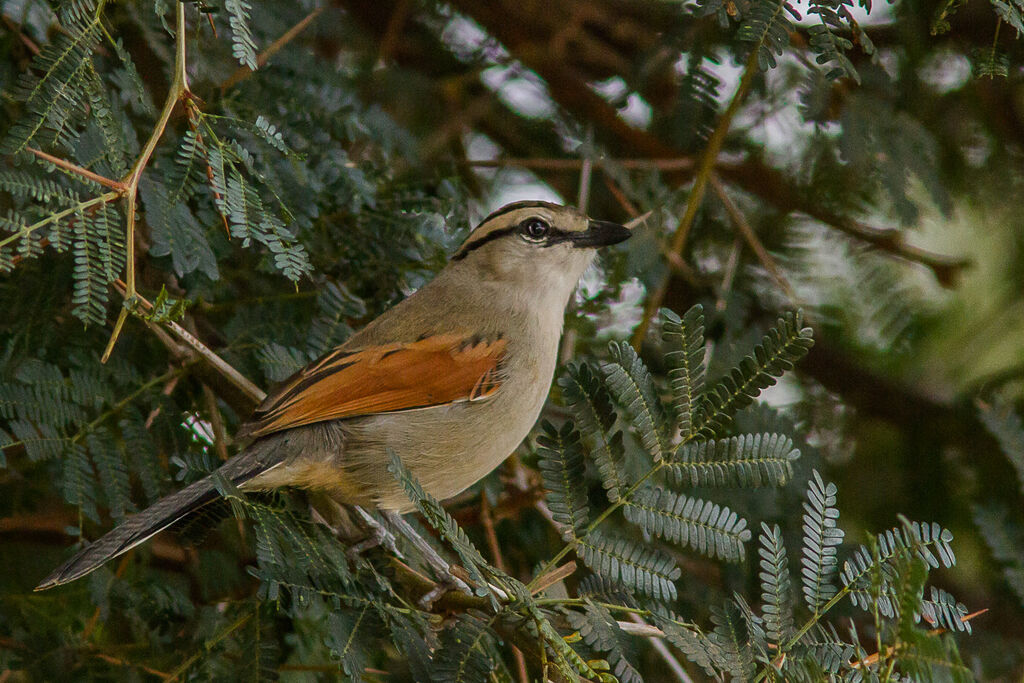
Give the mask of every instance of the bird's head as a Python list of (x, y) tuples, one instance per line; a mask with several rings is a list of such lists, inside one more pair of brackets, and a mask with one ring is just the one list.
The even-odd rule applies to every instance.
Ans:
[(479, 224), (452, 258), (453, 267), (471, 267), (479, 270), (486, 278), (520, 285), (526, 288), (540, 288), (568, 296), (594, 258), (598, 248), (619, 243), (631, 237), (630, 231), (622, 225), (590, 219), (574, 207), (538, 201), (522, 201), (506, 205), (491, 214)]

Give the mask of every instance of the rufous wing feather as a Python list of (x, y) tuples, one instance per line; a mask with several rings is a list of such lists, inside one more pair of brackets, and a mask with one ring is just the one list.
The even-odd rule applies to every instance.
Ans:
[(501, 339), (487, 342), (458, 335), (437, 335), (414, 342), (389, 344), (348, 351), (338, 349), (295, 374), (264, 401), (254, 414), (254, 420), (243, 427), (239, 436), (258, 437), (294, 427), (330, 420), (421, 408), (485, 398), (497, 391), (501, 382), (500, 366), (507, 342)]

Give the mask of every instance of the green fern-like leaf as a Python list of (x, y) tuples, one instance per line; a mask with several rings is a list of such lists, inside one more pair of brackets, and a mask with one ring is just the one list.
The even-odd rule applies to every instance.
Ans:
[(352, 334), (352, 328), (347, 321), (351, 319), (362, 319), (366, 314), (366, 306), (364, 301), (352, 293), (340, 283), (327, 282), (318, 294), (317, 301), (320, 314), (311, 325), (307, 350), (311, 357), (319, 357), (329, 349), (341, 343)]
[(698, 666), (709, 676), (714, 677), (719, 675), (718, 665), (723, 659), (720, 647), (709, 639), (697, 626), (683, 622), (673, 615), (666, 615), (656, 612), (651, 615), (652, 622), (660, 628), (665, 634), (665, 638), (674, 646), (680, 650), (689, 661)]
[(758, 52), (758, 65), (762, 72), (777, 66), (776, 56), (781, 56), (789, 44), (789, 35), (795, 28), (787, 13), (798, 21), (802, 18), (787, 0), (753, 0), (744, 21), (737, 34), (739, 41), (754, 43), (753, 49)]
[(1024, 4), (1018, 0), (989, 0), (997, 16), (1015, 30), (1019, 36), (1024, 30)]
[(977, 680), (971, 669), (963, 663), (954, 638), (950, 635), (935, 635), (919, 631), (914, 631), (906, 634), (901, 650), (896, 656), (896, 669), (910, 681), (940, 681), (952, 683), (971, 683)]
[(199, 137), (198, 129), (189, 129), (185, 131), (175, 156), (175, 163), (173, 169), (167, 176), (168, 200), (172, 205), (182, 201), (187, 201), (192, 195), (196, 187), (206, 179), (205, 164), (205, 147)]
[(155, 256), (170, 256), (174, 270), (180, 277), (198, 270), (212, 280), (219, 280), (219, 271), (215, 255), (202, 227), (188, 205), (182, 202), (170, 204), (166, 188), (144, 176), (140, 186), (140, 193), (146, 213), (147, 221), (151, 227), (153, 243), (149, 253)]
[(1011, 515), (1006, 506), (989, 504), (985, 506), (976, 506), (974, 510), (974, 521), (994, 558), (1004, 566), (1004, 577), (1017, 596), (1019, 602), (1024, 606), (1024, 533), (1015, 515)]
[(736, 680), (750, 681), (754, 679), (755, 667), (754, 657), (751, 645), (750, 623), (738, 605), (729, 600), (722, 609), (711, 605), (711, 619), (715, 626), (709, 638), (717, 647), (722, 656), (720, 663)]
[(171, 297), (165, 286), (161, 284), (161, 290), (153, 301), (151, 310), (147, 312), (138, 314), (144, 319), (151, 322), (160, 323), (174, 322), (180, 320), (184, 315), (188, 307), (192, 302), (187, 299), (176, 299)]
[(259, 568), (255, 573), (262, 580), (261, 593), (265, 599), (275, 599), (280, 586), (291, 588), (299, 602), (308, 602), (312, 593), (339, 595), (341, 591), (352, 587), (352, 578), (345, 555), (326, 529), (322, 525), (314, 524), (307, 518), (298, 516), (278, 499), (271, 499), (269, 503), (244, 496), (231, 483), (220, 479), (218, 487), (234, 508), (236, 516), (244, 516), (252, 521), (256, 540), (256, 552)]
[(674, 475), (677, 482), (688, 487), (747, 487), (780, 486), (786, 483), (792, 475), (792, 463), (800, 454), (789, 437), (777, 434), (745, 434), (727, 439), (684, 443), (680, 446), (666, 466)]
[(698, 304), (689, 309), (681, 319), (669, 309), (661, 309), (662, 338), (670, 350), (665, 355), (665, 361), (669, 368), (668, 374), (672, 390), (678, 425), (681, 435), (685, 439), (693, 434), (693, 420), (704, 385), (705, 366), (704, 361), (704, 319), (702, 306)]
[(631, 539), (607, 537), (599, 531), (594, 531), (578, 542), (577, 551), (586, 565), (602, 576), (622, 584), (631, 590), (636, 590), (659, 600), (675, 600), (677, 593), (674, 582), (681, 574), (672, 557), (656, 549), (644, 547)]
[(816, 54), (816, 63), (831, 65), (825, 76), (830, 79), (847, 77), (859, 83), (859, 75), (852, 63), (844, 53), (853, 47), (853, 43), (838, 33), (847, 29), (852, 19), (848, 7), (849, 0), (811, 0), (808, 14), (818, 15), (819, 23), (808, 27), (808, 36), (812, 51)]
[(97, 495), (94, 470), (85, 446), (80, 444), (70, 444), (66, 451), (63, 469), (63, 491), (64, 499), (69, 503), (78, 507), (83, 516), (95, 522), (99, 522), (99, 516), (97, 508)]
[(803, 518), (802, 581), (805, 600), (811, 610), (817, 614), (820, 608), (836, 594), (837, 590), (833, 582), (838, 568), (837, 547), (842, 541), (844, 533), (837, 525), (840, 511), (835, 507), (837, 490), (833, 483), (825, 484), (816, 470), (808, 485), (807, 500), (803, 505), (805, 512)]
[(242, 65), (254, 70), (258, 68), (255, 42), (249, 27), (250, 15), (252, 5), (246, 0), (225, 0), (225, 8), (228, 12), (229, 22), (232, 32), (232, 54)]
[[(294, 236), (278, 217), (267, 211), (256, 187), (229, 158), (229, 154), (240, 160), (244, 149), (234, 145), (225, 147), (215, 153), (211, 151), (210, 156), (214, 190), (218, 208), (228, 219), (232, 236), (242, 238), (242, 247), (249, 247), (253, 241), (266, 247), (272, 256), (275, 267), (291, 280), (296, 281), (312, 269), (304, 246), (295, 242)], [(218, 174), (227, 173), (226, 184), (221, 186), (225, 179)]]
[(762, 532), (759, 537), (760, 545), (759, 551), (761, 571), (759, 575), (762, 593), (762, 613), (768, 638), (777, 645), (788, 639), (793, 630), (793, 619), (791, 609), (791, 586), (789, 569), (781, 529), (777, 524), (771, 527), (762, 522)]
[(976, 78), (1008, 78), (1010, 66), (1010, 56), (1004, 51), (994, 46), (975, 49), (971, 53), (971, 64)]
[(843, 565), (840, 577), (844, 585), (848, 588), (851, 601), (860, 608), (870, 610), (877, 604), (885, 616), (895, 616), (897, 611), (892, 588), (897, 572), (892, 562), (903, 557), (914, 556), (932, 568), (955, 566), (956, 559), (951, 544), (953, 537), (951, 532), (937, 524), (925, 524), (901, 519), (901, 526), (886, 531), (878, 535), (872, 544), (860, 546)]
[(564, 526), (562, 534), (566, 541), (573, 539), (586, 527), (588, 514), (588, 500), (584, 477), (585, 465), (579, 434), (571, 422), (566, 422), (560, 430), (546, 421), (542, 425), (544, 434), (538, 437), (538, 465), (541, 472), (549, 506), (555, 521)]
[(122, 520), (127, 512), (133, 509), (130, 499), (130, 484), (127, 466), (121, 451), (107, 431), (89, 433), (86, 438), (86, 443), (95, 466), (102, 493), (112, 517), (116, 520)]
[(558, 380), (565, 400), (573, 414), (589, 453), (594, 459), (610, 502), (616, 502), (627, 485), (622, 467), (622, 432), (610, 433), (616, 417), (611, 397), (606, 387), (594, 374), (589, 365), (570, 363), (565, 375)]
[(163, 473), (159, 466), (159, 460), (152, 436), (146, 428), (145, 420), (136, 410), (128, 408), (119, 424), (126, 451), (131, 459), (131, 470), (141, 483), (146, 502), (155, 502), (163, 493)]
[(75, 306), (72, 313), (85, 323), (103, 324), (106, 319), (106, 305), (109, 300), (109, 283), (115, 268), (111, 258), (114, 254), (108, 241), (109, 235), (107, 222), (94, 220), (95, 216), (82, 211), (74, 216), (73, 248), (74, 266), (73, 272), (74, 284), (72, 300)]
[(260, 364), (265, 376), (273, 382), (279, 382), (289, 377), (299, 369), (309, 363), (311, 359), (299, 349), (292, 347), (288, 347), (275, 343), (270, 343), (260, 348), (257, 354)]
[(441, 639), (441, 645), (434, 657), (431, 679), (437, 683), (479, 683), (487, 680), (496, 663), (490, 653), (494, 637), (481, 617), (471, 613), (462, 613), (456, 617), (454, 625), (443, 632)]
[(66, 440), (56, 429), (53, 425), (44, 422), (34, 423), (22, 420), (11, 420), (8, 425), (13, 433), (15, 440), (25, 448), (27, 455), (31, 461), (38, 461), (54, 459), (61, 455), (66, 445)]
[(616, 679), (622, 683), (643, 683), (642, 675), (629, 660), (623, 643), (624, 635), (609, 611), (603, 606), (588, 602), (583, 612), (573, 611), (568, 612), (567, 617), (572, 628), (578, 631), (586, 644), (594, 650), (607, 653), (607, 660)]
[(921, 617), (932, 628), (942, 628), (955, 632), (964, 632), (971, 633), (972, 629), (970, 622), (963, 619), (968, 613), (968, 608), (945, 590), (932, 586), (930, 586), (930, 597), (921, 601), (920, 609)]
[(39, 144), (38, 138), (47, 133), (42, 143), (68, 146), (73, 135), (69, 126), (81, 118), (87, 99), (85, 76), (91, 63), (90, 59), (100, 36), (100, 20), (97, 14), (85, 24), (70, 26), (66, 32), (57, 34), (54, 40), (43, 48), (33, 61), (32, 71), (42, 76), (26, 75), (22, 77), (16, 95), (25, 103), (25, 113), (11, 128), (1, 148), (7, 154), (20, 152), (31, 143)]
[(642, 444), (655, 460), (661, 460), (668, 450), (668, 444), (665, 434), (666, 417), (653, 380), (648, 370), (631, 346), (627, 342), (613, 343), (609, 347), (614, 362), (606, 365), (603, 369), (607, 386), (611, 394), (624, 408), (632, 426), (637, 430)]
[(742, 561), (745, 554), (745, 543), (750, 539), (750, 531), (745, 520), (726, 507), (659, 488), (648, 488), (640, 489), (625, 505), (624, 512), (626, 519), (646, 532), (682, 546), (688, 546), (709, 557), (716, 557), (729, 561)]
[(81, 199), (78, 193), (52, 179), (38, 176), (33, 173), (17, 170), (0, 171), (0, 190), (9, 193), (12, 197), (20, 199), (28, 199), (36, 202), (68, 207), (80, 203)]
[(372, 653), (368, 651), (367, 646), (381, 630), (380, 620), (372, 603), (368, 603), (351, 610), (332, 611), (329, 615), (327, 621), (326, 643), (331, 650), (333, 656), (340, 660), (343, 669), (349, 680), (356, 682), (364, 680), (363, 675)]
[(35, 425), (49, 425), (55, 428), (61, 428), (85, 421), (87, 412), (72, 398), (71, 389), (60, 369), (54, 365), (35, 360), (20, 364), (13, 381), (0, 382), (0, 417), (10, 420), (19, 419)]
[(96, 155), (85, 155), (84, 150), (90, 146), (89, 140), (94, 138), (103, 142), (94, 169), (103, 170), (112, 177), (123, 177), (128, 171), (128, 150), (124, 137), (124, 126), (125, 122), (122, 111), (114, 107), (101, 77), (91, 63), (86, 72), (85, 84), (87, 88), (86, 95), (89, 107), (89, 117), (85, 132), (80, 139), (78, 150), (79, 155), (90, 159)]
[(770, 386), (804, 356), (813, 344), (811, 328), (803, 327), (802, 315), (798, 312), (780, 318), (775, 327), (766, 334), (750, 355), (744, 358), (739, 365), (713, 387), (707, 391), (702, 413), (694, 428), (700, 435), (710, 438), (723, 430), (737, 411), (749, 405), (761, 390)]

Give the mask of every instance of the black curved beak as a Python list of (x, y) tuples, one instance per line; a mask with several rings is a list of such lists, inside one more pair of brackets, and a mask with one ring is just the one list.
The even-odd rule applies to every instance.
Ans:
[(632, 233), (629, 229), (619, 224), (606, 221), (590, 220), (586, 231), (577, 234), (572, 241), (575, 248), (598, 248), (617, 244), (624, 241), (630, 237)]

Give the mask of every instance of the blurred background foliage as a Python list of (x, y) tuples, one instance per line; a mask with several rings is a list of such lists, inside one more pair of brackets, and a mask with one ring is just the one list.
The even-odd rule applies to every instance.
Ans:
[[(231, 0), (187, 3), (176, 62), (175, 2), (60, 3), (0, 1), (0, 131), (4, 140), (0, 184), (0, 468), (0, 680), (147, 677), (232, 675), (258, 651), (254, 672), (313, 678), (330, 675), (348, 625), (325, 637), (317, 628), (328, 615), (283, 616), (270, 601), (244, 617), (250, 639), (219, 651), (225, 619), (256, 591), (246, 536), (225, 528), (195, 552), (167, 534), (145, 552), (64, 591), (33, 595), (30, 588), (77, 543), (206, 470), (233, 450), (230, 435), (253, 407), (254, 393), (228, 380), (167, 330), (170, 321), (186, 329), (265, 390), (428, 280), (476, 221), (504, 202), (531, 197), (581, 205), (594, 217), (624, 222), (648, 213), (634, 237), (588, 274), (568, 313), (563, 358), (608, 359), (607, 341), (631, 339), (658, 378), (667, 372), (650, 322), (659, 306), (680, 312), (704, 304), (712, 378), (734, 366), (782, 310), (801, 308), (816, 337), (808, 357), (737, 420), (799, 435), (798, 481), (776, 496), (717, 497), (753, 522), (793, 519), (812, 466), (838, 486), (848, 542), (892, 525), (899, 513), (953, 530), (960, 564), (931, 577), (979, 615), (972, 636), (957, 640), (963, 661), (980, 680), (1019, 680), (1024, 670), (1023, 432), (1017, 417), (1024, 409), (1024, 240), (1020, 206), (1024, 128), (1022, 6), (1013, 0), (969, 3), (941, 0), (769, 2), (765, 0), (420, 2), (413, 0), (259, 3)], [(477, 540), (491, 505), (506, 565), (526, 575), (559, 547), (535, 506), (542, 495), (539, 474), (515, 460), (448, 507)], [(737, 569), (691, 554), (680, 559), (686, 618), (708, 622), (707, 600), (756, 585), (753, 552)], [(558, 422), (566, 413), (557, 387), (546, 417)]]

